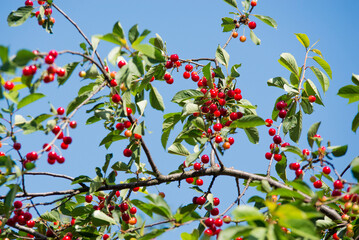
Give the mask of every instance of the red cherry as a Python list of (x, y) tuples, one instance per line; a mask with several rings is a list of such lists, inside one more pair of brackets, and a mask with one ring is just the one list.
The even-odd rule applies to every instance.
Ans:
[(121, 68), (127, 64), (124, 60), (120, 60), (117, 65), (118, 65), (119, 68)]
[(275, 154), (274, 157), (275, 160), (279, 162), (280, 160), (281, 162), (282, 156), (281, 154), (280, 154)]
[(206, 164), (207, 163), (209, 162), (209, 156), (207, 155), (203, 155), (201, 158), (202, 163)]
[(23, 204), (22, 203), (21, 201), (15, 201), (14, 204), (13, 204), (16, 209), (17, 209), (21, 208)]
[(308, 156), (310, 155), (310, 151), (307, 149), (303, 149), (302, 152), (303, 155)]
[(215, 113), (213, 112), (217, 111), (217, 109), (218, 109), (216, 104), (211, 104), (209, 108), (211, 113)]
[(25, 66), (22, 71), (23, 75), (25, 76), (29, 76), (33, 74), (31, 68), (29, 66)]
[(30, 0), (26, 0), (25, 2), (25, 6), (33, 6), (33, 2)]
[(273, 142), (277, 144), (280, 144), (281, 142), (282, 141), (280, 136), (279, 135), (275, 135), (273, 138)]
[(193, 70), (193, 66), (189, 64), (188, 63), (185, 67), (185, 69), (187, 72), (191, 72)]
[(34, 161), (38, 159), (38, 155), (37, 152), (33, 152), (35, 151), (28, 153), (27, 152), (26, 158), (31, 161)]
[(200, 198), (199, 196), (196, 200), (196, 203), (199, 205), (203, 205), (206, 201), (206, 197), (205, 199), (202, 195)]
[(192, 184), (194, 181), (194, 179), (192, 178), (186, 178), (186, 182), (190, 184)]
[(170, 60), (173, 62), (177, 62), (179, 59), (178, 55), (177, 54), (173, 54), (170, 56)]
[(10, 81), (6, 81), (4, 85), (4, 88), (9, 91), (13, 89), (15, 85), (14, 84), (14, 83)]
[(13, 148), (16, 150), (20, 150), (21, 148), (21, 144), (17, 142), (16, 142), (13, 144)]
[(324, 173), (328, 175), (329, 173), (330, 175), (331, 169), (327, 166), (323, 167), (323, 171), (322, 169), (323, 173)]
[(270, 136), (274, 136), (276, 134), (276, 130), (274, 128), (270, 128), (269, 130), (269, 134)]
[(219, 218), (217, 218), (214, 222), (214, 223), (217, 227), (221, 227), (223, 224), (223, 220)]
[(77, 127), (77, 125), (76, 121), (71, 121), (69, 124), (69, 126), (73, 129)]
[(91, 203), (93, 199), (92, 195), (87, 195), (85, 196), (85, 200), (87, 203)]
[(214, 199), (213, 197), (213, 202), (214, 206), (218, 206), (220, 203), (220, 202), (219, 198), (215, 197)]
[(287, 142), (284, 143), (283, 144), (282, 142), (281, 147), (286, 147), (291, 145)]
[(130, 128), (131, 126), (132, 125), (130, 121), (125, 121), (124, 124), (125, 128)]
[(313, 184), (315, 188), (321, 188), (322, 186), (322, 181), (320, 180), (318, 180), (313, 183)]
[(236, 94), (235, 93), (234, 98), (236, 101), (240, 101), (242, 99), (242, 95), (240, 94)]
[(231, 221), (231, 217), (227, 215), (223, 216), (223, 222), (227, 224), (229, 224)]
[(173, 62), (169, 61), (167, 61), (165, 65), (166, 68), (168, 69), (173, 68)]
[(220, 213), (219, 212), (218, 208), (213, 208), (210, 213), (212, 214), (210, 215), (216, 216)]
[[(46, 17), (47, 16), (48, 16), (52, 14), (52, 9), (50, 8), (46, 8), (44, 13)], [(57, 51), (56, 54), (55, 59), (57, 55)]]
[(339, 196), (341, 196), (341, 191), (339, 190), (334, 189), (332, 192), (332, 196), (334, 197)]
[(61, 164), (65, 162), (65, 158), (62, 156), (58, 156), (57, 159), (56, 159), (59, 164)]
[(194, 170), (200, 170), (201, 168), (201, 164), (199, 163), (195, 163), (194, 166)]
[(140, 187), (134, 187), (132, 190), (135, 192), (139, 191)]
[(276, 105), (276, 108), (279, 110), (281, 110), (287, 107), (287, 103), (283, 101), (279, 101)]
[(114, 103), (119, 103), (121, 99), (120, 95), (116, 94), (114, 94), (114, 96), (113, 94), (111, 98)]
[(280, 110), (279, 114), (278, 114), (280, 118), (285, 118), (287, 114), (287, 111), (283, 109), (281, 110)]
[(48, 163), (52, 165), (55, 164), (56, 160), (57, 159), (52, 159), (48, 158), (47, 161)]
[(23, 214), (26, 221), (28, 221), (32, 219), (32, 214), (28, 212), (26, 212)]
[(209, 236), (213, 236), (213, 231), (210, 229), (206, 229), (204, 232), (205, 235)]
[(333, 184), (334, 185), (334, 189), (342, 189), (344, 187), (342, 182), (340, 180), (336, 180)]
[(36, 65), (33, 65), (29, 66), (29, 67), (31, 71), (31, 75), (34, 75), (35, 74), (37, 70), (37, 66)]
[(132, 155), (132, 150), (131, 150), (127, 148), (123, 151), (124, 156), (129, 157), (133, 156)]
[(185, 79), (189, 79), (191, 76), (192, 75), (188, 72), (186, 70), (183, 74), (183, 76)]
[(173, 78), (168, 79), (170, 80), (166, 80), (166, 83), (169, 84), (173, 84), (174, 80)]
[(272, 153), (268, 152), (266, 153), (265, 154), (265, 158), (269, 160), (272, 158)]
[(69, 136), (67, 136), (63, 138), (63, 142), (68, 145), (72, 143), (72, 138)]
[(123, 212), (127, 211), (129, 207), (127, 203), (126, 202), (122, 202), (119, 207), (120, 207), (121, 212)]
[(291, 163), (289, 166), (290, 169), (293, 170), (298, 170), (300, 168), (300, 164), (296, 162), (295, 163)]
[(221, 131), (222, 128), (222, 124), (220, 123), (216, 123), (213, 127), (213, 129), (217, 132)]
[(213, 113), (215, 117), (220, 117), (221, 115), (220, 111), (217, 110)]
[(132, 109), (130, 108), (126, 108), (127, 115), (131, 115), (132, 113)]
[(257, 1), (256, 0), (252, 0), (254, 1), (251, 1), (251, 6), (254, 7), (257, 5)]
[[(53, 50), (49, 51), (48, 55), (53, 56), (55, 59), (58, 55), (58, 52), (56, 50)], [(51, 9), (51, 11), (52, 11), (52, 10)]]
[(237, 120), (238, 118), (238, 116), (236, 112), (232, 112), (230, 115), (230, 119), (233, 121)]
[(302, 169), (297, 169), (295, 172), (296, 176), (298, 177), (302, 175), (303, 175), (303, 173)]
[(35, 226), (35, 222), (32, 220), (28, 220), (26, 223), (27, 227), (32, 228)]
[(53, 74), (47, 74), (49, 75), (45, 75), (43, 79), (45, 83), (48, 83), (54, 81), (55, 77), (55, 75)]
[(201, 179), (197, 179), (196, 181), (196, 185), (201, 186), (203, 185), (203, 180)]
[(267, 127), (271, 127), (273, 123), (273, 120), (271, 119), (267, 119), (265, 120), (265, 124)]
[(316, 101), (316, 97), (312, 95), (311, 94), (308, 98), (309, 102), (314, 103)]
[(253, 30), (254, 29), (256, 28), (256, 23), (253, 21), (248, 23), (248, 27)]
[(166, 81), (170, 79), (171, 77), (172, 76), (168, 73), (167, 72), (164, 76), (164, 80), (166, 80)]
[(229, 90), (227, 91), (227, 95), (229, 98), (233, 98), (235, 96), (235, 92), (233, 90)]
[(52, 55), (47, 55), (45, 58), (45, 63), (48, 64), (53, 64), (55, 59)]
[(117, 123), (116, 125), (116, 129), (121, 131), (125, 129), (125, 127), (123, 123)]
[(115, 79), (112, 79), (110, 82), (110, 86), (112, 87), (116, 87), (118, 85)]
[(64, 77), (66, 74), (66, 70), (63, 68), (58, 68), (56, 72), (59, 77)]
[(68, 144), (67, 144), (63, 142), (64, 143), (60, 143), (62, 144), (60, 145), (62, 149), (66, 150), (67, 148), (68, 150)]
[(192, 72), (191, 77), (191, 79), (195, 82), (199, 81), (200, 77), (199, 76), (196, 72)]
[(65, 111), (66, 110), (62, 107), (59, 107), (57, 110), (57, 114), (59, 115), (63, 115)]
[(229, 137), (228, 140), (229, 144), (232, 145), (234, 144), (234, 138), (233, 137)]
[(207, 218), (204, 223), (206, 223), (204, 224), (208, 227), (211, 227), (214, 223), (214, 219), (212, 218)]
[(216, 136), (215, 139), (216, 144), (217, 143), (221, 143), (223, 140), (221, 136)]
[(135, 213), (136, 215), (137, 209), (136, 207), (132, 207), (130, 210), (130, 213), (134, 215)]

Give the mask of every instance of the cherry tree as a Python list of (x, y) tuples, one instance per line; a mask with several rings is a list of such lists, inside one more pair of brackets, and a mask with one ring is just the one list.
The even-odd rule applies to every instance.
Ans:
[[(267, 81), (268, 86), (282, 91), (274, 103), (271, 117), (257, 116), (257, 106), (251, 103), (256, 99), (242, 92), (237, 81), (241, 64), (230, 64), (229, 44), (241, 44), (250, 41), (257, 45), (261, 44), (256, 28), (258, 23), (277, 29), (277, 22), (269, 16), (255, 14), (260, 2), (245, 0), (240, 3), (234, 0), (224, 0), (233, 10), (223, 18), (221, 26), (228, 39), (211, 52), (214, 56), (188, 59), (170, 50), (159, 34), (152, 35), (148, 29), (140, 32), (137, 24), (127, 30), (117, 21), (110, 33), (88, 37), (77, 23), (52, 0), (34, 2), (26, 0), (25, 4), (9, 14), (7, 20), (9, 27), (19, 26), (26, 21), (34, 21), (51, 35), (56, 27), (53, 12), (57, 12), (64, 18), (56, 21), (68, 21), (85, 41), (80, 44), (81, 51), (69, 50), (20, 50), (10, 57), (8, 47), (0, 46), (0, 103), (0, 179), (3, 193), (0, 197), (0, 235), (2, 239), (153, 239), (173, 230), (190, 226), (191, 232), (182, 231), (178, 237), (185, 240), (206, 239), (356, 239), (359, 235), (357, 227), (359, 208), (358, 187), (349, 173), (359, 180), (359, 157), (355, 158), (340, 172), (331, 160), (346, 154), (348, 146), (325, 144), (319, 132), (320, 122), (313, 123), (306, 133), (302, 128), (303, 122), (308, 121), (315, 108), (325, 103), (321, 96), (328, 90), (332, 77), (332, 70), (318, 46), (304, 33), (294, 34), (305, 55), (303, 63), (299, 63), (291, 53), (282, 53), (278, 61), (288, 73), (283, 77), (274, 77)], [(46, 162), (51, 165), (66, 164), (71, 156), (64, 153), (73, 144), (71, 134), (79, 126), (76, 117), (80, 114), (86, 115), (86, 124), (101, 126), (103, 136), (98, 146), (109, 151), (95, 169), (95, 178), (87, 175), (72, 176), (42, 170), (38, 162)], [(225, 154), (239, 145), (234, 137), (243, 132), (250, 143), (259, 144), (259, 128), (268, 128), (268, 133), (272, 138), (268, 152), (262, 154), (268, 169), (260, 174), (230, 167)], [(35, 115), (28, 115), (27, 109), (36, 106), (38, 100), (46, 98), (42, 91), (49, 85), (66, 86), (71, 78), (81, 78), (83, 82), (75, 99), (63, 99), (66, 107), (49, 105), (52, 110), (42, 109)], [(179, 89), (170, 101), (178, 106), (163, 116), (162, 135), (150, 136), (145, 120), (151, 121), (151, 108), (159, 113), (165, 110), (166, 100), (156, 87), (155, 82), (172, 85), (178, 72), (188, 84), (188, 89)], [(43, 176), (70, 181), (72, 186), (66, 190), (29, 192), (30, 177)], [(171, 172), (165, 174), (158, 159), (154, 158), (149, 144), (155, 137), (167, 152), (168, 157), (175, 155), (182, 157), (181, 163), (171, 163)], [(185, 187), (193, 190), (193, 200), (182, 202), (178, 208), (167, 202), (165, 192), (158, 192), (156, 187), (165, 184), (178, 188), (178, 197)], [(236, 196), (229, 205), (223, 206), (223, 200), (212, 191), (214, 184), (221, 184), (227, 178), (234, 179)], [(359, 75), (352, 74), (352, 82), (356, 85), (347, 85), (339, 89), (338, 95), (349, 99), (349, 103), (359, 101)], [(33, 147), (31, 152), (23, 151), (19, 136), (38, 133), (47, 141), (40, 149), (37, 142), (22, 143)], [(104, 58), (98, 49), (99, 43), (107, 42), (113, 47)], [(355, 132), (359, 126), (359, 113), (354, 116), (351, 130)], [(65, 56), (74, 60), (61, 67), (56, 63)], [(299, 139), (307, 136), (307, 145), (299, 146)], [(120, 161), (113, 156), (118, 153), (122, 155)], [(307, 78), (308, 74), (315, 76), (314, 81)], [(288, 176), (289, 172), (295, 173), (294, 179)], [(82, 136), (87, 141), (94, 140), (87, 136)], [(39, 210), (44, 206), (49, 207), (47, 211)], [(242, 198), (247, 193), (247, 204)]]

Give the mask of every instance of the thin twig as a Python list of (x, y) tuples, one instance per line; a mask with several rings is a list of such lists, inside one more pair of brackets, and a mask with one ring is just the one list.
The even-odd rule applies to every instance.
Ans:
[(210, 139), (209, 141), (211, 145), (212, 149), (213, 150), (220, 165), (222, 171), (223, 168), (224, 170), (224, 166), (221, 160), (220, 159), (218, 154), (212, 142), (211, 141)]

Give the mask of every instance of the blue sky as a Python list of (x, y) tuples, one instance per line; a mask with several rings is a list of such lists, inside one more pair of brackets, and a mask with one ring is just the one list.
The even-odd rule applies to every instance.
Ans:
[[(270, 117), (275, 99), (284, 93), (281, 89), (267, 87), (266, 82), (269, 78), (281, 76), (289, 80), (289, 72), (278, 63), (279, 55), (284, 52), (290, 52), (295, 56), (299, 66), (303, 63), (305, 52), (293, 33), (306, 33), (313, 43), (318, 40), (317, 48), (321, 50), (327, 62), (331, 65), (333, 76), (328, 92), (322, 96), (326, 108), (315, 104), (315, 111), (311, 116), (304, 115), (303, 132), (299, 147), (307, 148), (306, 133), (311, 124), (322, 120), (319, 134), (333, 145), (349, 144), (347, 155), (334, 160), (339, 172), (357, 155), (358, 136), (351, 131), (351, 122), (358, 109), (357, 104), (348, 105), (346, 100), (336, 95), (339, 88), (350, 83), (352, 73), (359, 73), (357, 56), (359, 55), (359, 29), (356, 18), (359, 2), (352, 0), (340, 4), (336, 1), (309, 0), (295, 1), (278, 0), (259, 1), (254, 13), (271, 16), (278, 22), (278, 30), (274, 29), (257, 20), (256, 34), (262, 41), (261, 46), (256, 46), (250, 41), (248, 27), (246, 30), (247, 42), (232, 41), (227, 50), (230, 55), (230, 65), (242, 63), (238, 85), (242, 90), (243, 96), (258, 106), (257, 113), (263, 118)], [(139, 24), (140, 30), (148, 29), (152, 31), (151, 38), (156, 32), (166, 41), (169, 54), (176, 53), (182, 58), (213, 57), (218, 44), (224, 45), (229, 33), (221, 33), (221, 17), (230, 17), (231, 7), (222, 1), (207, 1), (203, 0), (191, 1), (147, 1), (143, 0), (121, 1), (73, 1), (65, 0), (57, 3), (82, 29), (88, 36), (110, 32), (114, 23), (119, 19), (126, 32), (133, 24)], [(7, 27), (6, 16), (13, 10), (23, 5), (23, 1), (6, 1), (0, 10), (1, 45), (9, 46), (13, 55), (20, 48), (37, 49), (44, 51), (69, 49), (79, 51), (79, 44), (84, 41), (73, 27), (55, 10), (53, 14), (56, 20), (53, 35), (49, 35), (38, 26), (35, 19), (30, 19), (22, 26), (13, 28)], [(125, 160), (121, 154), (126, 142), (115, 143), (108, 151), (97, 145), (107, 133), (102, 129), (102, 123), (85, 126), (86, 117), (82, 109), (74, 118), (78, 123), (78, 128), (70, 132), (74, 142), (64, 154), (66, 161), (64, 165), (49, 166), (44, 158), (39, 161), (37, 171), (49, 171), (75, 176), (82, 174), (94, 176), (94, 167), (103, 164), (105, 152), (114, 152), (114, 161)], [(267, 127), (259, 127), (261, 139), (258, 145), (251, 145), (242, 131), (235, 136), (236, 143), (224, 156), (224, 165), (252, 172), (264, 173), (268, 163), (264, 156), (272, 140), (267, 133)], [(167, 173), (176, 167), (185, 159), (165, 153), (161, 146), (160, 137), (163, 113), (150, 110), (146, 116), (146, 124), (151, 133), (144, 136), (161, 171)], [(48, 100), (56, 107), (61, 106), (65, 107), (76, 95), (78, 90), (83, 84), (75, 73), (65, 86), (58, 88), (55, 84), (43, 86), (40, 90), (49, 97), (42, 100), (34, 108), (24, 110), (21, 114), (37, 115), (49, 109)], [(166, 102), (166, 113), (180, 111), (179, 107), (169, 102), (172, 97), (177, 91), (187, 88), (197, 88), (194, 84), (182, 78), (182, 71), (174, 75), (175, 84), (169, 86), (163, 82), (154, 82)], [(166, 198), (174, 209), (181, 204), (190, 202), (196, 192), (187, 189), (186, 184), (182, 184), (180, 198), (178, 194), (177, 183), (158, 186), (158, 190), (166, 192)], [(234, 180), (224, 177), (217, 180), (212, 191), (216, 196), (222, 196), (220, 210), (224, 210), (236, 197)], [(64, 180), (56, 180), (38, 177), (27, 177), (30, 192), (70, 188), (69, 183)], [(25, 152), (38, 149), (53, 135), (34, 134), (19, 137)], [(101, 43), (99, 49), (101, 57), (105, 58), (113, 45)], [(56, 61), (61, 66), (75, 58), (65, 56)], [(186, 229), (181, 229), (171, 233), (175, 236)], [(294, 155), (288, 154), (291, 162), (295, 160)], [(307, 75), (319, 86), (315, 77)], [(110, 66), (110, 70), (117, 70), (116, 66)], [(119, 175), (118, 181), (127, 177)], [(211, 179), (204, 178), (206, 185)], [(347, 172), (347, 177), (351, 178), (351, 174)], [(2, 108), (5, 102), (0, 102)], [(152, 192), (158, 192), (153, 187)]]

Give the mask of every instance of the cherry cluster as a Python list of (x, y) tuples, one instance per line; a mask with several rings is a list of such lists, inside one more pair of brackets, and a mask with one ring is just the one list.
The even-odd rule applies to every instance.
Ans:
[[(46, 1), (37, 0), (38, 4), (44, 6), (44, 14), (45, 18), (42, 18), (42, 16), (40, 16), (40, 11), (36, 11), (35, 14), (36, 19), (37, 17), (38, 23), (38, 24), (44, 27), (46, 26), (46, 24), (52, 25), (55, 23), (55, 19), (51, 16), (52, 14), (52, 9), (50, 4)], [(25, 6), (29, 6), (33, 7), (34, 4), (32, 0), (26, 0), (25, 2)]]
[[(36, 221), (32, 220), (32, 214), (29, 212), (25, 212), (21, 209), (23, 205), (21, 201), (15, 201), (13, 204), (13, 205), (15, 209), (13, 212), (14, 214), (12, 217), (7, 220), (6, 224), (13, 227), (17, 223), (22, 226), (26, 226), (30, 228), (32, 228), (35, 226), (35, 222)], [(33, 238), (34, 236), (33, 237), (30, 233), (26, 236)]]

